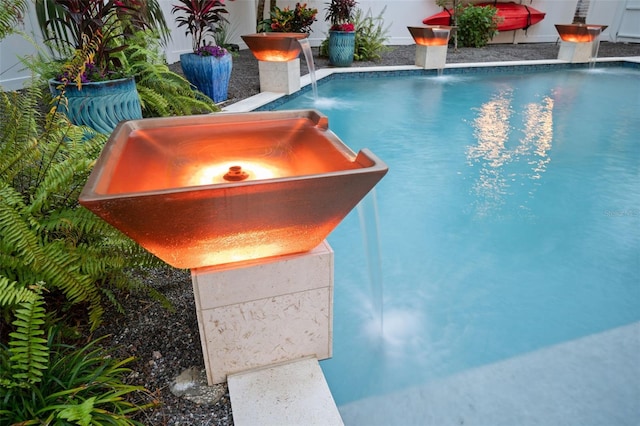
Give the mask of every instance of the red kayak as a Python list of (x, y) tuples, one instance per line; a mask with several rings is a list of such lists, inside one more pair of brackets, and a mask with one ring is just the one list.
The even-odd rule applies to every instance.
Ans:
[[(497, 16), (501, 19), (497, 27), (498, 31), (510, 31), (520, 29), (526, 29), (530, 26), (542, 21), (545, 17), (545, 13), (526, 5), (511, 3), (500, 3), (489, 2), (474, 4), (477, 6), (493, 6), (498, 9)], [(452, 11), (446, 9), (441, 12), (424, 19), (423, 23), (427, 25), (452, 25)]]

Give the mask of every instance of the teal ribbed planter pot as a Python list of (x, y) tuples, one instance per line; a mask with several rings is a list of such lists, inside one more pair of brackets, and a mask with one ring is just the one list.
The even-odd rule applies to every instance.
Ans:
[(331, 65), (338, 67), (347, 67), (352, 65), (354, 59), (355, 39), (355, 32), (333, 31), (329, 31), (329, 60)]
[[(68, 101), (66, 105), (61, 104), (60, 110), (66, 114), (71, 122), (76, 125), (86, 125), (101, 133), (110, 134), (118, 123), (123, 120), (142, 119), (142, 113), (140, 101), (134, 78), (126, 78), (97, 82), (83, 83), (81, 89), (72, 84), (68, 84), (65, 90), (65, 96)], [(59, 95), (59, 87), (62, 83), (55, 80), (49, 80), (50, 93), (55, 97)]]
[(184, 74), (188, 81), (198, 88), (202, 92), (211, 98), (216, 103), (226, 100), (228, 96), (228, 88), (232, 67), (232, 58), (231, 53), (219, 58), (212, 56), (200, 56), (193, 53), (187, 53), (180, 55), (181, 66)]

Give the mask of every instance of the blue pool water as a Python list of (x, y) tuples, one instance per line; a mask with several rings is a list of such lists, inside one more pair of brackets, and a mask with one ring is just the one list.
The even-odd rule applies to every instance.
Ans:
[[(421, 385), (477, 367), (640, 321), (640, 74), (638, 69), (614, 67), (604, 69), (551, 70), (533, 73), (468, 74), (331, 80), (319, 86), (320, 102), (302, 95), (282, 105), (278, 109), (316, 108), (329, 116), (329, 127), (355, 151), (367, 147), (389, 165), (389, 173), (376, 188), (382, 278), (383, 330), (378, 330), (376, 288), (372, 290), (358, 214), (354, 210), (328, 239), (335, 252), (334, 358), (320, 363), (338, 405)], [(370, 209), (363, 214), (374, 217)]]

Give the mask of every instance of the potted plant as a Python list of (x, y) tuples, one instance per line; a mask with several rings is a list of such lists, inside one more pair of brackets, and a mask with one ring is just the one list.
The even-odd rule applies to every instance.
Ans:
[(306, 3), (296, 3), (293, 11), (288, 5), (282, 10), (276, 5), (271, 12), (271, 18), (260, 22), (259, 29), (262, 32), (282, 32), (305, 33), (309, 34), (311, 30), (311, 25), (316, 21), (316, 17), (318, 10), (314, 8), (309, 8)]
[(187, 79), (201, 91), (216, 102), (226, 101), (228, 94), (228, 86), (232, 68), (232, 55), (223, 47), (212, 44), (215, 34), (220, 31), (220, 25), (228, 20), (222, 15), (228, 13), (222, 0), (180, 0), (180, 4), (174, 5), (172, 13), (181, 13), (176, 19), (178, 27), (186, 26), (186, 34), (192, 37), (193, 52), (180, 55), (180, 61), (182, 69)]
[(63, 110), (74, 124), (89, 126), (102, 133), (110, 133), (120, 120), (142, 118), (141, 106), (134, 78), (127, 73), (126, 61), (122, 54), (127, 47), (127, 35), (138, 29), (145, 29), (150, 27), (144, 7), (136, 1), (98, 0), (56, 0), (50, 4), (49, 19), (44, 22), (45, 33), (48, 37), (48, 41), (52, 41), (58, 45), (57, 51), (62, 55), (71, 53), (71, 57), (59, 62), (60, 66), (48, 83), (53, 96), (66, 97)]
[(355, 44), (355, 26), (353, 22), (356, 0), (331, 0), (326, 10), (326, 15), (325, 19), (330, 22), (329, 37), (329, 46), (328, 50), (330, 63), (335, 66), (344, 67), (349, 66), (353, 63)]

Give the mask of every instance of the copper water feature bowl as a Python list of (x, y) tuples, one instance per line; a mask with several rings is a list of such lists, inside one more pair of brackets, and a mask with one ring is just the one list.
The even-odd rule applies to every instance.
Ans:
[(417, 45), (426, 46), (440, 46), (448, 44), (449, 39), (452, 28), (451, 26), (435, 25), (430, 26), (412, 27), (407, 27)]
[(121, 122), (110, 136), (80, 196), (80, 203), (169, 264), (179, 268), (195, 268), (307, 251), (316, 248), (387, 172), (387, 166), (365, 148), (356, 155), (329, 129), (327, 117), (314, 110), (294, 111), (238, 113), (144, 119)]
[(297, 58), (301, 51), (301, 44), (297, 41), (308, 37), (307, 33), (267, 32), (241, 36), (254, 55), (259, 61), (272, 62), (286, 62)]
[(590, 42), (598, 38), (601, 32), (605, 30), (608, 26), (604, 25), (578, 24), (556, 24), (555, 27), (560, 37), (563, 41), (581, 43)]

